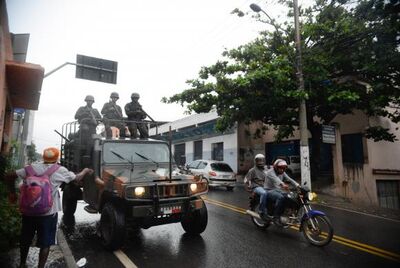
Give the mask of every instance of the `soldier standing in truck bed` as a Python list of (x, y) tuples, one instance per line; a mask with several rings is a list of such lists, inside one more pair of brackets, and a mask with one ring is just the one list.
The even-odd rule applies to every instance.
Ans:
[(145, 122), (140, 122), (147, 117), (147, 113), (143, 110), (141, 105), (139, 104), (138, 100), (140, 97), (138, 93), (132, 93), (131, 98), (131, 102), (126, 104), (125, 107), (125, 113), (127, 114), (129, 122), (128, 125), (129, 130), (131, 134), (131, 138), (137, 138), (137, 130), (139, 130), (140, 134), (140, 138), (148, 138), (148, 130)]
[(115, 127), (119, 129), (120, 133), (120, 137), (125, 137), (125, 125), (123, 121), (123, 116), (121, 107), (116, 104), (116, 102), (119, 98), (119, 94), (116, 92), (112, 92), (110, 96), (111, 100), (107, 103), (105, 103), (101, 111), (101, 112), (103, 116), (103, 122), (105, 126), (106, 134), (107, 139), (113, 138), (112, 137), (112, 132), (111, 127)]
[(83, 106), (78, 109), (75, 115), (75, 119), (77, 119), (80, 125), (80, 131), (81, 145), (88, 146), (89, 151), (92, 144), (92, 139), (91, 138), (93, 134), (96, 134), (96, 128), (100, 119), (101, 121), (101, 116), (97, 109), (93, 108), (92, 106), (95, 101), (93, 95), (87, 95), (84, 100), (88, 104), (85, 106)]

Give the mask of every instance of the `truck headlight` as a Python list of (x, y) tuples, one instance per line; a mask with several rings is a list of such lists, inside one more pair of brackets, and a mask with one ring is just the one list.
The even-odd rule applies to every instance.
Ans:
[(192, 183), (191, 185), (190, 183), (190, 188), (192, 192), (196, 192), (197, 190), (197, 184), (196, 183)]
[(136, 196), (140, 197), (141, 196), (145, 193), (145, 188), (143, 187), (136, 187), (134, 191)]

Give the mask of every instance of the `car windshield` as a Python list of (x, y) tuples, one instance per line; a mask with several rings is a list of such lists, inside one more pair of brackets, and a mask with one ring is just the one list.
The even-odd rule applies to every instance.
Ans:
[(229, 165), (225, 163), (211, 163), (211, 166), (212, 170), (216, 171), (227, 172), (233, 172), (233, 171)]
[(112, 164), (117, 163), (129, 163), (131, 162), (136, 163), (147, 162), (151, 163), (153, 161), (157, 163), (164, 163), (169, 162), (169, 152), (167, 144), (161, 143), (115, 143), (109, 142), (104, 144), (103, 157), (104, 162)]

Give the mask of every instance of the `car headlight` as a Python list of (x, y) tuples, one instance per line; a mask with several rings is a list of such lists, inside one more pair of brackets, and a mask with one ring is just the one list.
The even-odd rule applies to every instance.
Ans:
[(196, 183), (192, 183), (191, 185), (190, 183), (190, 189), (192, 192), (196, 192), (197, 190), (197, 184)]
[(136, 187), (134, 191), (136, 196), (140, 197), (140, 196), (144, 195), (145, 191), (145, 188), (143, 187)]

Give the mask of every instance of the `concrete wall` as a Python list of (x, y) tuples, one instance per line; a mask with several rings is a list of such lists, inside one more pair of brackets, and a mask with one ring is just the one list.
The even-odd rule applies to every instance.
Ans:
[[(0, 152), (8, 151), (9, 147), (9, 141), (11, 140), (12, 118), (12, 109), (7, 88), (6, 81), (6, 60), (13, 60), (12, 48), (9, 29), (8, 21), (8, 17), (7, 13), (5, 0), (0, 0)], [(4, 136), (6, 139), (2, 140)]]
[(335, 183), (328, 191), (334, 194), (348, 198), (358, 203), (377, 206), (379, 205), (376, 182), (378, 180), (400, 180), (400, 175), (392, 174), (374, 174), (374, 170), (390, 170), (400, 172), (399, 160), (400, 158), (400, 141), (391, 142), (382, 141), (378, 142), (369, 139), (363, 138), (364, 164), (343, 164), (341, 160), (341, 144), (340, 135), (363, 132), (367, 126), (375, 126), (379, 125), (389, 129), (396, 134), (397, 138), (400, 140), (400, 133), (398, 129), (399, 125), (392, 123), (389, 119), (380, 117), (374, 118), (368, 118), (361, 111), (357, 111), (352, 115), (340, 116), (336, 117), (334, 121), (338, 123), (337, 142), (333, 149), (334, 153), (334, 162)]

